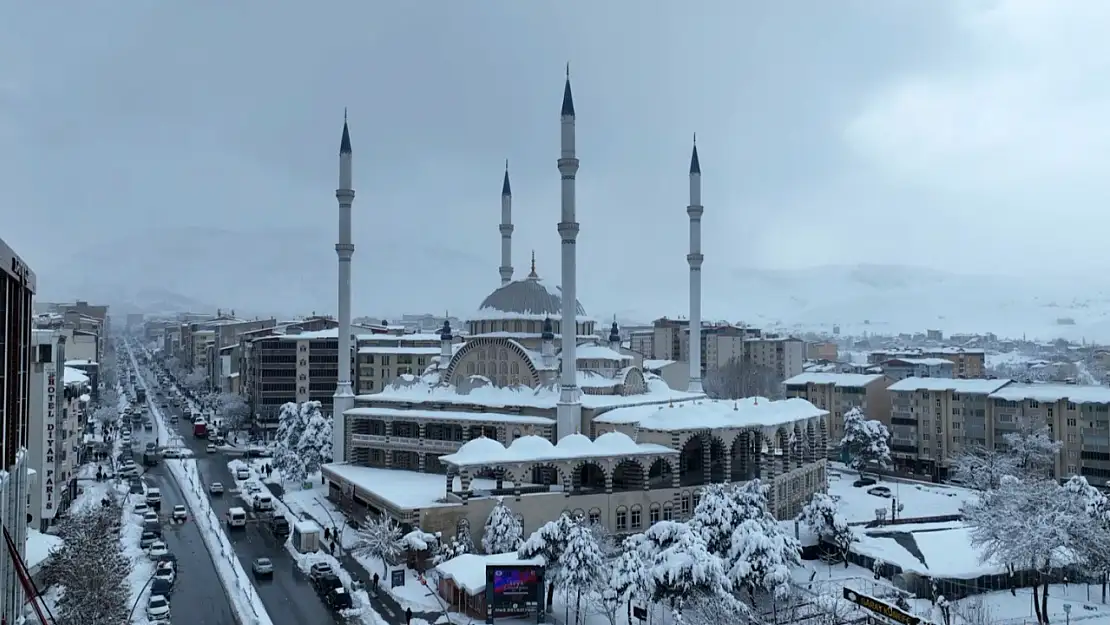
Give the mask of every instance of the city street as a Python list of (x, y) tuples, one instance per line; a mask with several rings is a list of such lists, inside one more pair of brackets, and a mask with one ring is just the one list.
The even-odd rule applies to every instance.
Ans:
[[(255, 579), (255, 585), (272, 621), (277, 625), (289, 625), (343, 623), (347, 621), (329, 610), (315, 592), (308, 579), (298, 568), (296, 563), (283, 544), (285, 540), (275, 537), (264, 523), (257, 523), (252, 515), (245, 528), (226, 532), (245, 570), (250, 573), (254, 558), (267, 557), (274, 561), (273, 579)], [(209, 497), (214, 512), (221, 520), (231, 506), (245, 506), (235, 490), (235, 482), (226, 464), (234, 457), (221, 452), (206, 454), (207, 440), (194, 437), (191, 422), (183, 416), (182, 409), (171, 407), (161, 409), (169, 429), (175, 427), (167, 421), (174, 415), (178, 416), (177, 432), (194, 454), (202, 481), (207, 485), (215, 481), (221, 482), (226, 490), (222, 496)], [(153, 375), (144, 372), (148, 389), (152, 392), (158, 387)], [(159, 406), (161, 402), (155, 394), (152, 398)]]
[[(160, 489), (163, 499), (160, 515), (163, 519), (163, 537), (169, 549), (178, 559), (178, 575), (171, 600), (172, 622), (184, 624), (223, 625), (236, 622), (234, 613), (221, 584), (220, 579), (196, 523), (190, 518), (185, 524), (174, 524), (169, 521), (169, 515), (175, 505), (186, 505), (186, 500), (163, 462), (145, 472), (142, 478), (147, 487), (155, 487)], [(146, 442), (156, 440), (156, 432), (147, 432), (137, 428), (133, 434), (137, 450), (143, 449)], [(139, 604), (135, 612), (145, 610), (145, 604)]]

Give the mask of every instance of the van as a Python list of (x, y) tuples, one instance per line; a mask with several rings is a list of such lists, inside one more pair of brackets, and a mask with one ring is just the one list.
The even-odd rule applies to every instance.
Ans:
[(245, 527), (247, 518), (246, 511), (240, 507), (231, 507), (227, 513), (227, 523), (230, 528), (241, 527)]
[(274, 510), (274, 506), (272, 498), (270, 495), (259, 495), (254, 502), (254, 510), (262, 512), (271, 512)]

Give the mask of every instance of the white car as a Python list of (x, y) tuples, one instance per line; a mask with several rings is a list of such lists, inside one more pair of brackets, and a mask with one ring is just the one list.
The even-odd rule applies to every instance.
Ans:
[(174, 506), (172, 513), (172, 517), (174, 521), (181, 522), (185, 522), (187, 519), (187, 512), (185, 506), (180, 504)]
[(149, 510), (149, 508), (145, 501), (140, 501), (134, 504), (134, 513), (140, 515), (145, 515)]
[(143, 522), (159, 522), (158, 514), (152, 510), (148, 510), (143, 513)]
[(224, 493), (224, 488), (221, 482), (213, 482), (210, 486), (210, 494), (215, 495), (220, 495)]
[(162, 595), (154, 595), (150, 597), (146, 610), (147, 615), (149, 619), (164, 619), (168, 617), (170, 613), (170, 607), (168, 599)]
[(214, 444), (208, 444), (206, 447), (206, 452), (209, 453), (216, 453), (217, 449), (216, 445)]
[(162, 541), (158, 540), (153, 542), (148, 549), (148, 556), (152, 558), (157, 558), (166, 554), (169, 552), (167, 545)]
[(163, 580), (172, 585), (174, 583), (176, 575), (175, 569), (171, 566), (162, 566), (157, 569), (154, 575), (154, 579), (159, 580)]
[(248, 469), (244, 467), (241, 467), (236, 470), (236, 479), (241, 480), (246, 480), (250, 478), (250, 474)]
[(261, 485), (253, 481), (249, 481), (244, 483), (244, 488), (248, 494), (252, 494), (261, 493), (262, 489)]

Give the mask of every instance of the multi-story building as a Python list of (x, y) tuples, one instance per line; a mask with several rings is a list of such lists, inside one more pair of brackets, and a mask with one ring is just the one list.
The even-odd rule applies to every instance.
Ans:
[(358, 350), (353, 382), (356, 394), (369, 394), (378, 392), (402, 375), (421, 375), (432, 360), (441, 354), (441, 339), (439, 334), (429, 333), (399, 335), (383, 334), (364, 334), (356, 335)]
[(951, 360), (942, 358), (894, 358), (880, 363), (884, 374), (896, 381), (911, 377), (932, 377), (955, 378), (955, 365)]
[[(9, 531), (21, 559), (26, 557), (27, 522), (26, 517), (30, 482), (25, 449), (28, 445), (31, 380), (31, 335), (34, 311), (32, 302), (36, 287), (36, 275), (4, 241), (0, 239), (0, 391), (0, 444), (2, 451), (0, 466), (4, 471), (0, 476), (0, 526)], [(18, 580), (12, 558), (5, 549), (0, 556), (0, 621), (15, 624), (24, 604), (24, 592)]]
[(808, 360), (823, 361), (827, 361), (834, 362), (838, 360), (838, 345), (834, 342), (827, 341), (823, 342), (816, 342), (808, 343), (806, 347), (806, 356)]
[(638, 353), (647, 359), (652, 359), (654, 352), (654, 329), (644, 329), (629, 331), (629, 346), (630, 350)]
[(245, 395), (258, 428), (265, 430), (276, 428), (278, 412), (285, 403), (293, 402), (320, 401), (325, 412), (330, 412), (338, 374), (338, 330), (305, 331), (297, 326), (286, 326), (282, 332), (251, 338), (249, 332), (244, 339), (241, 373), (246, 373), (242, 380), (241, 393)]
[(985, 360), (985, 351), (981, 349), (968, 349), (957, 347), (944, 347), (940, 348), (880, 350), (870, 352), (868, 356), (868, 362), (872, 364), (880, 364), (885, 361), (893, 359), (916, 358), (941, 358), (949, 360), (954, 364), (954, 377), (971, 379), (984, 377), (986, 373)]
[(891, 452), (893, 462), (900, 469), (944, 479), (947, 475), (951, 460), (969, 445), (981, 446), (989, 449), (995, 446), (994, 393), (1010, 384), (1010, 380), (1000, 380), (909, 377), (894, 383), (888, 389), (891, 398), (890, 427), (892, 437)]
[(805, 399), (817, 407), (829, 412), (829, 435), (835, 444), (844, 436), (844, 414), (858, 407), (868, 419), (889, 423), (890, 397), (887, 391), (893, 380), (881, 374), (831, 373), (804, 373), (791, 377), (784, 382), (785, 397)]
[[(764, 335), (760, 329), (724, 324), (704, 323), (700, 335), (702, 360), (701, 364), (703, 379), (710, 370), (726, 367), (730, 362), (737, 361), (767, 369), (783, 379), (802, 373), (806, 354), (805, 343), (798, 338)], [(651, 339), (651, 359), (689, 362), (689, 321), (663, 318), (654, 322)], [(646, 346), (647, 339), (642, 337), (637, 344), (642, 348)]]

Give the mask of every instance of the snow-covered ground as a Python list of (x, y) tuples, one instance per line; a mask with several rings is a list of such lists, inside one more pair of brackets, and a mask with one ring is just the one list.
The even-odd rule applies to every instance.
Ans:
[(897, 516), (901, 518), (943, 516), (959, 514), (963, 503), (974, 495), (973, 491), (953, 486), (884, 478), (880, 479), (878, 484), (890, 488), (893, 498), (878, 497), (867, 492), (872, 487), (860, 488), (853, 487), (852, 483), (859, 478), (858, 473), (847, 469), (838, 463), (830, 463), (829, 468), (829, 495), (839, 500), (841, 512), (849, 523), (875, 521), (877, 508), (885, 508), (889, 519), (892, 502), (904, 507)]
[[(384, 620), (372, 607), (366, 589), (353, 589), (352, 578), (349, 572), (345, 570), (337, 559), (324, 551), (302, 553), (296, 549), (292, 542), (292, 534), (285, 540), (285, 547), (297, 563), (298, 567), (307, 575), (313, 563), (326, 562), (335, 570), (347, 589), (351, 590), (353, 608), (342, 612), (348, 618), (356, 617), (366, 625), (384, 625)], [(261, 484), (264, 480), (261, 467), (268, 463), (268, 459), (256, 460), (249, 463), (238, 459), (228, 461), (228, 468), (235, 481), (235, 486), (240, 496), (248, 506), (253, 506), (256, 496), (245, 489), (246, 482), (255, 482)], [(275, 513), (284, 515), (292, 523), (305, 518), (280, 500), (274, 497)], [(238, 471), (247, 467), (250, 477), (244, 480), (238, 479)], [(330, 524), (326, 521), (319, 526), (326, 527)], [(258, 494), (270, 494), (267, 489)], [(284, 498), (288, 501), (288, 492)]]
[[(253, 625), (273, 625), (271, 620), (252, 582), (235, 553), (219, 519), (212, 509), (206, 495), (194, 459), (167, 459), (165, 463), (184, 495), (192, 516), (200, 529), (200, 533), (212, 558), (223, 585), (241, 621)], [(146, 402), (157, 424), (159, 445), (169, 445), (172, 437), (165, 418), (150, 392)], [(136, 371), (141, 371), (132, 352), (130, 356)], [(146, 390), (146, 381), (140, 373), (139, 385)]]

